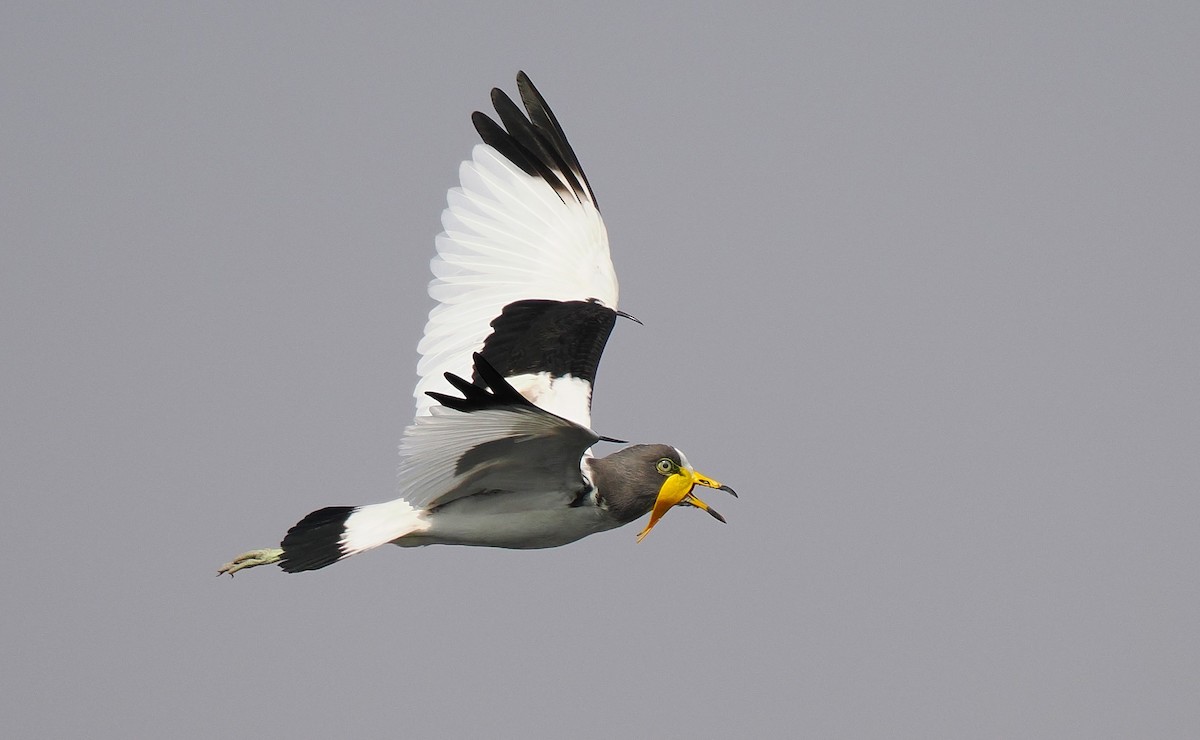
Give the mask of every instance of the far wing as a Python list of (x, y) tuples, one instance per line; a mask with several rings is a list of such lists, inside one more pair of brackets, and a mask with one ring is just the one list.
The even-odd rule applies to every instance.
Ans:
[(587, 180), (551, 109), (523, 72), (516, 80), (528, 117), (500, 90), (493, 90), (492, 100), (504, 128), (481, 112), (472, 116), (483, 142), (460, 167), (460, 186), (450, 190), (442, 219), (444, 232), (437, 237), (429, 294), (440, 303), (431, 311), (420, 346), (419, 379), (415, 392), (418, 418), (428, 414), (434, 403), (426, 394), (451, 390), (444, 373), (472, 378), (472, 352), (480, 352), (524, 395), (538, 405), (585, 427), (590, 426), (591, 390), (600, 356), (615, 321), (619, 289), (610, 256), (606, 230)]
[(540, 409), (521, 396), (479, 353), (474, 357), (476, 370), (486, 388), (450, 374), (446, 382), (462, 393), (463, 398), (434, 392), (435, 401), (443, 405), (434, 407), (429, 415), (418, 417), (406, 431), (401, 443), (400, 497), (419, 510), (436, 507), (462, 497), (487, 491), (504, 492), (562, 492), (568, 499), (588, 486), (582, 475), (580, 461), (586, 450), (600, 438), (591, 430)]

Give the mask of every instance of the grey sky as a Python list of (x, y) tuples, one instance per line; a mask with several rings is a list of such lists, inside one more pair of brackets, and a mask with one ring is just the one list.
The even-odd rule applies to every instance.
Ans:
[[(0, 12), (0, 478), (5, 516), (0, 727), (6, 737), (944, 737), (1200, 737), (1200, 384), (1200, 138), (1200, 5), (1176, 4), (832, 4), (756, 6), (538, 3), (327, 5), (6, 4)], [(679, 445), (700, 470), (739, 489), (740, 501), (714, 501), (730, 524), (675, 510), (638, 546), (631, 526), (545, 552), (389, 547), (315, 573), (289, 576), (271, 568), (217, 580), (214, 568), (242, 549), (275, 544), (295, 520), (321, 505), (386, 501), (394, 491), (395, 446), (411, 414), (417, 341), (431, 304), (424, 289), (445, 192), (476, 139), (468, 115), (525, 68), (556, 110), (595, 188), (609, 228), (624, 307), (647, 325), (619, 324), (600, 369), (593, 420), (600, 434)]]

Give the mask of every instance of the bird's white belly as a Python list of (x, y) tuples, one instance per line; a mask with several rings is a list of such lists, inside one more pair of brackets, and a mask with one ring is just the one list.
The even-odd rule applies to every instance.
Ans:
[(521, 549), (548, 548), (570, 543), (588, 535), (615, 527), (619, 524), (588, 500), (580, 506), (568, 507), (561, 491), (550, 494), (514, 493), (476, 495), (455, 501), (427, 514), (429, 526), (427, 530), (395, 540), (395, 545), (416, 546), (431, 544), (453, 544)]

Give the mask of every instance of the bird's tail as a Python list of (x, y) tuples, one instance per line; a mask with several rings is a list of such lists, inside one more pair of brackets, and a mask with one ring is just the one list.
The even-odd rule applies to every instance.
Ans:
[(356, 507), (340, 506), (328, 507), (312, 512), (291, 528), (281, 544), (283, 550), (279, 564), (287, 573), (318, 569), (348, 557), (393, 541), (403, 536), (427, 530), (429, 525), (425, 512), (412, 506), (402, 498), (388, 502)]

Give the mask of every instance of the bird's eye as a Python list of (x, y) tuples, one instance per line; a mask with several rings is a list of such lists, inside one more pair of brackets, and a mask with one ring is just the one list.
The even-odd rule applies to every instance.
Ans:
[(664, 475), (668, 475), (675, 471), (676, 467), (675, 463), (668, 458), (663, 458), (658, 461), (656, 468), (658, 472)]

